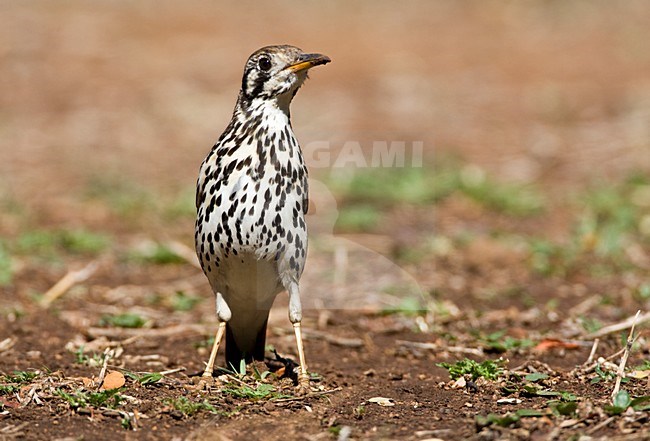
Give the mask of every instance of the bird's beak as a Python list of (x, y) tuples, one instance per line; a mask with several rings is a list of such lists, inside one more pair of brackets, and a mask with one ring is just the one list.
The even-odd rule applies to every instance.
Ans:
[(288, 66), (287, 69), (288, 69), (294, 72), (297, 72), (311, 68), (318, 65), (322, 65), (330, 62), (332, 60), (330, 58), (324, 55), (320, 54), (302, 54), (299, 58), (297, 62)]

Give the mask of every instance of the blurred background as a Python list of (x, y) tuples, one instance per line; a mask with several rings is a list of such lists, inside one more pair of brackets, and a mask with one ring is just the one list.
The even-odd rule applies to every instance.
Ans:
[[(313, 72), (292, 106), (293, 125), (302, 146), (325, 145), (332, 164), (346, 144), (360, 147), (369, 163), (376, 141), (405, 143), (408, 160), (413, 145), (423, 146), (422, 167), (313, 167), (312, 250), (304, 288), (314, 307), (354, 296), (359, 306), (429, 308), (436, 302), (462, 303), (464, 298), (498, 304), (522, 301), (505, 294), (525, 292), (530, 300), (556, 292), (558, 285), (577, 282), (626, 289), (631, 303), (650, 293), (640, 271), (648, 270), (650, 137), (650, 4), (631, 0), (617, 5), (604, 1), (516, 1), (308, 2), (94, 2), (60, 1), (1, 2), (0, 57), (0, 215), (2, 284), (11, 301), (21, 303), (45, 290), (69, 269), (108, 255), (95, 296), (116, 286), (182, 278), (198, 274), (191, 264), (194, 211), (194, 185), (199, 165), (230, 119), (247, 55), (263, 45), (286, 43), (329, 55), (334, 62)], [(191, 289), (209, 297), (200, 275)], [(624, 280), (618, 271), (622, 266), (630, 273)], [(203, 307), (207, 319), (212, 307)]]

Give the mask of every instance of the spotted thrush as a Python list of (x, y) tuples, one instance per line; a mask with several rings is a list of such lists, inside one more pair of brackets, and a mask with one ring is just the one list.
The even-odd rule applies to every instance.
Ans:
[(224, 334), (226, 338), (226, 365), (238, 369), (242, 361), (263, 360), (269, 311), (277, 295), (286, 289), (289, 296), (289, 318), (294, 328), (300, 365), (298, 377), (301, 388), (308, 389), (309, 383), (300, 327), (302, 316), (299, 281), (305, 265), (307, 248), (307, 230), (305, 218), (308, 208), (308, 172), (290, 122), (290, 103), (305, 80), (309, 69), (330, 62), (328, 56), (308, 53), (289, 45), (263, 47), (252, 54), (246, 62), (240, 91), (231, 121), (201, 165), (197, 185), (196, 201), (197, 215), (195, 230), (195, 247), (203, 270), (216, 296), (216, 312), (219, 325), (203, 378), (211, 378), (217, 352)]

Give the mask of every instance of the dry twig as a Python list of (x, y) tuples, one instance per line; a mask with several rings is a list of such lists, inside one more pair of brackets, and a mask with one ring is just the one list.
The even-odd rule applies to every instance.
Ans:
[(331, 344), (344, 347), (352, 348), (356, 348), (364, 346), (364, 340), (357, 338), (352, 338), (338, 337), (331, 334), (320, 331), (313, 330), (309, 329), (310, 330), (305, 329), (303, 332), (304, 338), (311, 340), (323, 340)]
[(603, 421), (585, 432), (588, 434), (600, 433), (600, 430), (607, 426), (613, 421), (616, 419), (612, 416)]
[(184, 367), (178, 367), (180, 368), (171, 369), (163, 371), (157, 372), (160, 374), (164, 376), (179, 372), (182, 372), (186, 370), (186, 368)]
[(627, 329), (634, 325), (638, 326), (650, 320), (650, 311), (641, 315), (639, 310), (636, 315), (628, 318), (621, 322), (612, 325), (606, 326), (597, 331), (587, 335), (585, 339), (592, 339), (604, 336), (613, 333)]
[(301, 401), (313, 397), (326, 395), (342, 390), (340, 387), (330, 390), (315, 392), (308, 393), (307, 395), (288, 398), (284, 398), (275, 400), (271, 400), (275, 403), (282, 403), (286, 402)]
[[(359, 338), (353, 338), (339, 337), (325, 332), (312, 329), (303, 329), (303, 338), (310, 340), (323, 340), (331, 344), (343, 347), (356, 348), (364, 346), (367, 342)], [(284, 336), (288, 336), (289, 332), (284, 328), (279, 327), (271, 329), (275, 335)]]
[(593, 360), (599, 344), (599, 338), (596, 338), (594, 341), (590, 354), (588, 357), (587, 361), (583, 364), (587, 365), (593, 363)]
[(474, 355), (479, 356), (483, 356), (484, 354), (483, 350), (479, 348), (472, 348), (457, 346), (442, 346), (434, 343), (414, 342), (412, 341), (396, 340), (396, 345), (410, 348), (421, 349), (435, 351), (445, 351), (453, 353), (460, 353)]
[(12, 348), (15, 344), (17, 340), (17, 339), (10, 337), (9, 337), (1, 341), (0, 342), (0, 353), (7, 351)]
[(114, 353), (113, 349), (106, 348), (104, 352), (103, 362), (97, 382), (97, 387), (99, 388), (101, 387), (103, 382), (106, 375), (107, 370), (108, 362), (112, 357)]
[(23, 435), (22, 429), (30, 424), (29, 422), (24, 422), (22, 423), (13, 425), (13, 423), (0, 429), (0, 435), (10, 437), (8, 436), (14, 437), (18, 437)]
[(629, 335), (627, 339), (625, 349), (621, 358), (621, 361), (618, 367), (617, 375), (615, 385), (612, 394), (613, 399), (618, 393), (620, 388), (621, 381), (625, 374), (625, 368), (629, 355), (631, 351), (634, 340), (634, 331), (636, 323), (641, 311), (639, 310), (636, 314), (632, 323)]
[(168, 281), (146, 285), (140, 284), (124, 284), (107, 290), (103, 295), (110, 298), (114, 297), (120, 298), (124, 296), (139, 296), (154, 291), (163, 294), (169, 293), (172, 294), (178, 291), (193, 291), (205, 288), (205, 276), (201, 273), (186, 277), (172, 281)]
[(112, 338), (137, 337), (141, 338), (150, 337), (166, 337), (186, 333), (196, 333), (205, 334), (211, 332), (212, 326), (196, 324), (181, 324), (163, 328), (102, 328), (94, 327), (88, 328), (87, 333), (95, 339), (102, 336)]
[(96, 261), (93, 261), (80, 270), (70, 271), (45, 293), (40, 302), (41, 307), (46, 309), (57, 299), (63, 295), (73, 286), (86, 280), (92, 276), (98, 268), (100, 264)]
[(611, 366), (615, 366), (616, 371), (618, 367), (609, 361), (621, 355), (625, 350), (624, 348), (607, 357), (599, 357), (596, 361), (589, 364), (586, 363), (582, 366), (576, 368), (571, 371), (574, 375), (579, 374), (583, 375), (592, 372), (596, 367), (600, 366), (611, 370)]

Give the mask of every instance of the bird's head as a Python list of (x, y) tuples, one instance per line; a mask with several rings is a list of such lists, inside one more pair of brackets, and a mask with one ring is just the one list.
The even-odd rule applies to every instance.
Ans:
[(250, 101), (257, 99), (269, 100), (274, 99), (284, 101), (288, 104), (307, 77), (307, 72), (310, 68), (330, 62), (330, 58), (324, 55), (311, 53), (305, 53), (299, 48), (288, 45), (280, 45), (263, 47), (252, 54), (246, 63), (242, 82), (241, 96), (246, 100)]

